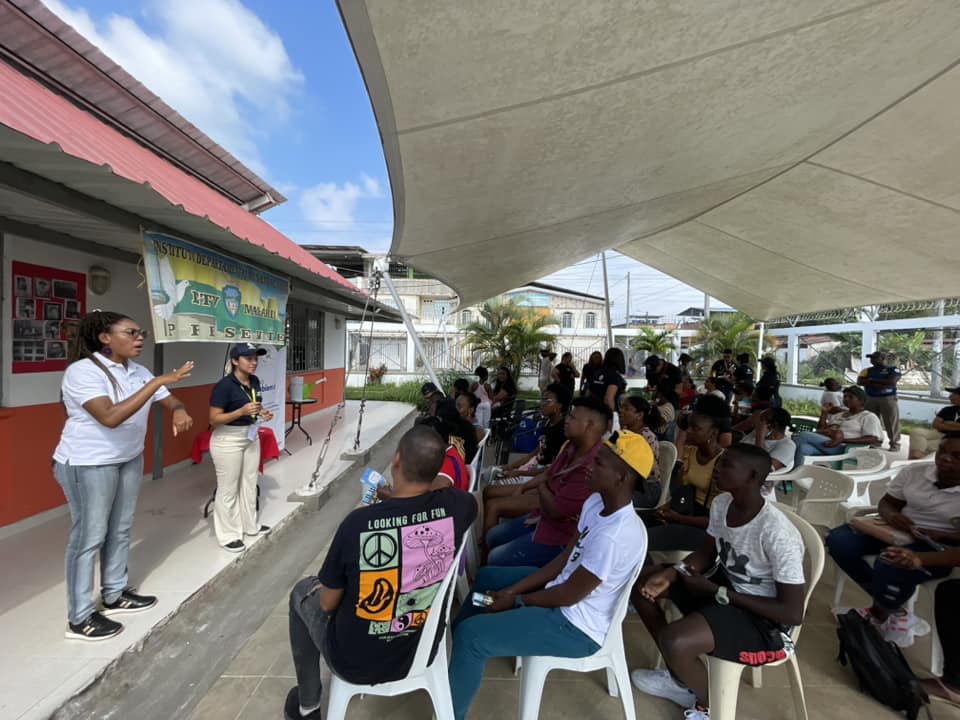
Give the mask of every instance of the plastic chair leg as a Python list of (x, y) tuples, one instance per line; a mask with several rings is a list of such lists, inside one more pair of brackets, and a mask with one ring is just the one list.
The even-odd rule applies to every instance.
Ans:
[[(625, 720), (636, 720), (636, 716), (629, 672), (626, 662), (625, 655), (622, 653), (615, 653), (613, 659), (614, 666), (612, 670), (608, 669), (608, 683), (611, 681), (611, 673), (618, 687), (624, 710), (624, 714)], [(616, 696), (612, 692), (609, 694)]]
[(524, 664), (521, 676), (519, 720), (538, 720), (543, 689), (548, 670), (547, 664), (531, 659)]
[(345, 683), (335, 676), (331, 679), (326, 716), (327, 720), (345, 720), (347, 708), (352, 697), (352, 694)]
[(790, 683), (795, 705), (795, 715), (798, 720), (808, 720), (807, 710), (806, 706), (803, 686), (796, 654), (792, 654), (787, 664), (787, 667)]
[(619, 692), (617, 678), (613, 668), (611, 667), (606, 667), (606, 673), (608, 694), (615, 698), (619, 696)]
[(762, 672), (761, 667), (751, 667), (750, 682), (751, 686), (755, 688), (762, 688)]
[(709, 689), (709, 703), (711, 720), (735, 720), (741, 675), (744, 667), (743, 665), (710, 657), (708, 661)]
[(452, 719), (454, 715), (451, 692), (446, 671), (447, 667), (446, 663), (439, 663), (437, 658), (426, 674), (426, 688), (432, 700), (434, 709), (434, 717), (440, 720)]
[(518, 656), (515, 659), (514, 672), (514, 676), (519, 676), (523, 668), (523, 664), (522, 657)]
[(835, 590), (833, 600), (833, 607), (840, 607), (842, 596), (845, 586), (847, 575), (836, 565), (835, 572)]

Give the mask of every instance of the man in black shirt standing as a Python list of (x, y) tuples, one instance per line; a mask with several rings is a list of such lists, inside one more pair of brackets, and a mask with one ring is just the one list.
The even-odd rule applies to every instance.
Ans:
[(319, 575), (300, 580), (290, 594), (289, 633), (298, 685), (289, 691), (284, 708), (285, 720), (320, 720), (321, 690), (319, 663), (321, 652), (333, 672), (351, 683), (364, 684), (388, 682), (405, 677), (413, 660), (423, 627), (439, 588), (454, 559), (463, 537), (477, 515), (477, 504), (472, 495), (452, 488), (429, 490), (445, 459), (446, 443), (433, 429), (421, 425), (410, 429), (401, 439), (390, 467), (395, 490), (389, 500), (352, 511), (338, 528)]
[(735, 372), (738, 365), (734, 362), (732, 349), (727, 348), (722, 351), (722, 358), (713, 363), (710, 373), (710, 376), (714, 378), (724, 378), (731, 382), (735, 377)]

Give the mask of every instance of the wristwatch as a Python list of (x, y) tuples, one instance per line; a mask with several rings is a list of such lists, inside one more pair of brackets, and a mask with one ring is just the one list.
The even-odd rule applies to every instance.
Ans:
[(730, 600), (729, 599), (727, 587), (723, 586), (719, 586), (715, 594), (715, 599), (717, 603), (724, 606), (729, 605)]
[(526, 606), (523, 600), (522, 595), (516, 595), (514, 601), (514, 608), (522, 608)]

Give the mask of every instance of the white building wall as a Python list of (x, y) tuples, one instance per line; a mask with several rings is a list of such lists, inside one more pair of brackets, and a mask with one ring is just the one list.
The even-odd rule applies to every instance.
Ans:
[[(10, 407), (59, 402), (62, 372), (12, 374), (12, 343), (14, 300), (11, 294), (11, 266), (14, 261), (85, 273), (90, 266), (98, 265), (109, 269), (112, 277), (110, 290), (101, 297), (92, 293), (87, 282), (86, 310), (98, 309), (123, 312), (151, 331), (151, 336), (146, 339), (143, 352), (139, 362), (155, 373), (159, 370), (153, 367), (152, 325), (146, 287), (137, 287), (142, 281), (135, 264), (92, 254), (9, 234), (4, 234), (3, 275), (0, 333), (3, 348), (2, 367), (2, 390), (3, 406)], [(192, 376), (177, 387), (186, 387), (214, 383), (222, 377), (227, 343), (169, 343), (164, 346), (164, 367), (160, 372), (177, 367), (188, 359), (196, 363)], [(342, 366), (342, 348), (340, 359), (336, 366)]]

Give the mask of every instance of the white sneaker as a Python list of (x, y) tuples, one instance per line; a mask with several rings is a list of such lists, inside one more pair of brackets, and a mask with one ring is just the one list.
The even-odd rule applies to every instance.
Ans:
[(684, 716), (685, 720), (709, 720), (710, 716), (708, 708), (703, 710), (696, 708), (691, 708), (684, 711)]
[(696, 696), (692, 691), (679, 683), (667, 669), (658, 669), (650, 670), (638, 669), (631, 672), (631, 680), (635, 687), (644, 693), (669, 700), (684, 708), (693, 708), (696, 703)]

